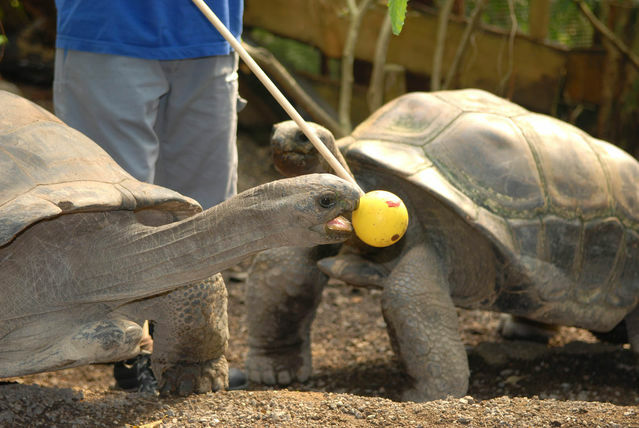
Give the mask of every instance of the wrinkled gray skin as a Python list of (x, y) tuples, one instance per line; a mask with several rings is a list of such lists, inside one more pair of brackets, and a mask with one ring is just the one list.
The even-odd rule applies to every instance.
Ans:
[(259, 251), (280, 246), (316, 245), (342, 242), (352, 234), (347, 227), (333, 226), (332, 219), (357, 207), (359, 192), (349, 183), (330, 174), (317, 174), (277, 181), (248, 190), (215, 207), (202, 212), (197, 202), (164, 188), (139, 182), (127, 174), (97, 145), (44, 110), (22, 98), (0, 91), (0, 297), (0, 379), (88, 364), (125, 360), (139, 354), (144, 319), (155, 323), (152, 365), (162, 393), (201, 393), (225, 388), (228, 384), (227, 365), (224, 355), (228, 338), (225, 285), (218, 272)]
[[(306, 380), (311, 373), (310, 327), (328, 275), (357, 286), (382, 288), (382, 309), (393, 348), (412, 382), (402, 394), (405, 400), (423, 401), (466, 394), (469, 374), (466, 352), (459, 336), (455, 307), (489, 309), (545, 324), (573, 325), (605, 333), (625, 319), (632, 349), (639, 349), (639, 192), (639, 164), (628, 154), (561, 121), (534, 113), (480, 90), (406, 94), (381, 108), (347, 137), (335, 143), (329, 131), (316, 125), (317, 134), (335, 150), (337, 145), (364, 191), (383, 189), (397, 194), (406, 203), (410, 218), (406, 236), (390, 248), (374, 249), (354, 240), (344, 245), (337, 257), (337, 247), (281, 248), (264, 252), (254, 260), (247, 287), (249, 350), (246, 365), (250, 380), (274, 385)], [(276, 167), (286, 175), (322, 171), (327, 167), (292, 121), (275, 126), (272, 142)]]

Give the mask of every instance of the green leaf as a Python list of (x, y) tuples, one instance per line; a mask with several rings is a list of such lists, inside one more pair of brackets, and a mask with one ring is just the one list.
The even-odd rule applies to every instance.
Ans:
[(407, 4), (408, 0), (388, 0), (388, 10), (391, 20), (392, 31), (394, 35), (399, 35), (401, 31), (404, 24), (406, 14)]
[(8, 43), (8, 38), (4, 35), (0, 35), (0, 46), (6, 43)]

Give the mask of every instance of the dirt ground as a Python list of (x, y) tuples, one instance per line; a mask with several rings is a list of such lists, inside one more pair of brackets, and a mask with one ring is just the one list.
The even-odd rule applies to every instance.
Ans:
[[(639, 427), (639, 364), (628, 346), (601, 343), (588, 332), (573, 328), (562, 328), (548, 346), (529, 342), (508, 342), (497, 335), (498, 314), (459, 310), (461, 334), (467, 346), (471, 371), (470, 387), (467, 397), (424, 403), (407, 403), (397, 401), (405, 379), (390, 347), (381, 313), (379, 291), (357, 289), (333, 282), (325, 290), (312, 331), (314, 372), (312, 378), (304, 384), (293, 384), (286, 388), (270, 388), (254, 385), (243, 391), (228, 391), (178, 398), (162, 398), (149, 394), (127, 393), (113, 389), (112, 366), (98, 365), (10, 379), (0, 386), (0, 427), (111, 427), (134, 426), (154, 427), (213, 426), (246, 427), (261, 426), (296, 427), (353, 426), (416, 427), (447, 426), (487, 427)], [(231, 366), (240, 367), (247, 352), (244, 295), (244, 283), (228, 279), (230, 337), (228, 359)], [(268, 147), (242, 131), (240, 138), (241, 187), (245, 188), (276, 176), (267, 159)], [(26, 94), (38, 99), (38, 92)]]

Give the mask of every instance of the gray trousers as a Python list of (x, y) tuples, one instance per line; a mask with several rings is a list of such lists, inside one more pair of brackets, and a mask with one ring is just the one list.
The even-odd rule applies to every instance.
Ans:
[(237, 69), (238, 63), (236, 54), (181, 60), (161, 61), (69, 50), (58, 49), (56, 53), (53, 96), (56, 115), (70, 126), (82, 132), (101, 146), (128, 172), (139, 180), (159, 184), (196, 199), (205, 209), (235, 195), (237, 187), (237, 151), (236, 144), (238, 97)]

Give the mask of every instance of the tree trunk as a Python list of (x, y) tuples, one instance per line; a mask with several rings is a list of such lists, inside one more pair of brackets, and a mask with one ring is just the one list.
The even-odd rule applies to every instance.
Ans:
[(529, 11), (529, 25), (531, 38), (538, 41), (543, 41), (546, 39), (548, 32), (548, 27), (550, 19), (550, 12), (551, 0), (530, 0)]
[(476, 4), (469, 21), (466, 27), (452, 63), (447, 74), (445, 82), (442, 89), (449, 89), (453, 83), (453, 80), (458, 72), (462, 58), (463, 58), (468, 46), (468, 44), (478, 25), (480, 20), (479, 19), (484, 8), (485, 4), (485, 0), (477, 0)]
[[(612, 45), (624, 55), (625, 55), (637, 70), (639, 70), (639, 57), (632, 52), (625, 43), (616, 36), (613, 31), (594, 15), (594, 14), (583, 0), (574, 0), (577, 4), (584, 15), (591, 23), (596, 31), (600, 33), (604, 38), (610, 41)], [(608, 2), (604, 2), (604, 6), (608, 4)]]
[(446, 41), (446, 35), (448, 23), (455, 0), (444, 0), (444, 2), (439, 13), (437, 35), (437, 40), (433, 58), (433, 67), (431, 76), (430, 91), (436, 91), (440, 89), (441, 85), (442, 64)]
[[(518, 24), (514, 7), (514, 0), (507, 0), (509, 8), (509, 14), (511, 22), (511, 29), (508, 37), (507, 46), (507, 68), (505, 73), (499, 84), (497, 92), (501, 95), (509, 99), (512, 98), (512, 93), (514, 86), (514, 82), (512, 78), (514, 67), (514, 42), (518, 27)], [(502, 55), (500, 55), (500, 63), (501, 61)], [(505, 90), (508, 86), (508, 91)]]
[(391, 23), (390, 16), (387, 12), (382, 23), (376, 46), (373, 68), (368, 90), (367, 97), (369, 111), (372, 112), (379, 108), (384, 103), (384, 96), (385, 68), (388, 46), (391, 34)]
[(350, 116), (350, 112), (352, 97), (352, 90), (354, 79), (353, 75), (354, 53), (362, 19), (365, 12), (372, 0), (363, 0), (358, 7), (355, 0), (347, 0), (348, 10), (349, 8), (350, 23), (346, 39), (342, 57), (341, 72), (341, 83), (339, 105), (339, 119), (340, 127), (347, 133), (351, 132), (352, 126)]

